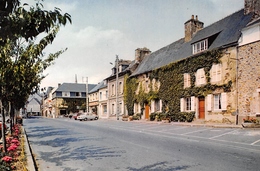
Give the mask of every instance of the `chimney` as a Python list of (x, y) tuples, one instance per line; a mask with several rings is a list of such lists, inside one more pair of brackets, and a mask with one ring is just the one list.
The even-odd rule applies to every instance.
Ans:
[(253, 13), (254, 17), (252, 18), (255, 18), (260, 17), (260, 1), (258, 0), (245, 0), (244, 3), (244, 14), (246, 15), (252, 13)]
[(185, 25), (185, 42), (187, 42), (191, 40), (196, 33), (198, 31), (203, 28), (204, 23), (199, 21), (198, 18), (197, 14), (194, 20), (194, 14), (193, 16), (192, 14), (191, 19), (186, 22), (185, 21), (184, 27)]
[(144, 58), (145, 56), (150, 54), (151, 52), (148, 48), (144, 47), (145, 48), (137, 48), (135, 51), (135, 61), (137, 62), (141, 62)]

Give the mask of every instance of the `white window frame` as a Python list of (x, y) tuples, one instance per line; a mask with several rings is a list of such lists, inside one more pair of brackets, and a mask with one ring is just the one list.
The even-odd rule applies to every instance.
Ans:
[(217, 82), (221, 81), (222, 73), (222, 65), (220, 64), (213, 64), (211, 70), (211, 82)]
[(205, 39), (203, 40), (193, 44), (192, 46), (193, 48), (193, 54), (199, 53), (208, 49), (208, 39)]
[[(209, 94), (207, 97), (207, 107), (208, 111), (212, 111), (210, 110), (216, 111), (220, 111), (227, 110), (227, 93), (220, 93), (218, 94), (212, 94), (214, 95)], [(213, 106), (213, 110), (212, 108)]]
[(201, 85), (206, 84), (206, 78), (204, 68), (201, 68), (197, 70), (196, 75), (196, 84), (197, 86)]
[(195, 96), (190, 96), (192, 97), (181, 98), (180, 101), (180, 108), (181, 112), (190, 112), (195, 111)]

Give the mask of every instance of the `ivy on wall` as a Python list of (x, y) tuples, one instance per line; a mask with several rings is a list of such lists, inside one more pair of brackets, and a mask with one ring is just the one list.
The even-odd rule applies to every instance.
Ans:
[[(213, 91), (217, 89), (223, 89), (224, 92), (229, 92), (232, 85), (232, 81), (230, 81), (226, 84), (220, 85), (210, 84), (210, 70), (214, 62), (216, 64), (221, 62), (220, 57), (222, 56), (222, 52), (219, 50), (212, 50), (214, 51), (209, 51), (201, 55), (187, 58), (183, 60), (172, 63), (151, 72), (149, 75), (150, 80), (154, 79), (160, 81), (160, 86), (159, 91), (150, 91), (149, 93), (145, 93), (142, 88), (142, 86), (139, 87), (139, 92), (136, 96), (135, 90), (137, 89), (138, 83), (136, 78), (131, 78), (127, 77), (125, 87), (125, 103), (128, 107), (128, 113), (130, 110), (133, 115), (133, 110), (134, 102), (139, 102), (142, 107), (144, 103), (148, 103), (154, 99), (161, 99), (163, 104), (162, 107), (163, 112), (171, 113), (172, 115), (180, 112), (180, 100), (182, 97), (197, 96), (195, 97), (205, 96)], [(201, 68), (204, 68), (207, 84), (196, 88), (195, 83), (196, 78), (195, 75), (196, 71)], [(189, 73), (191, 78), (191, 87), (187, 88), (184, 88), (184, 80), (183, 73)]]

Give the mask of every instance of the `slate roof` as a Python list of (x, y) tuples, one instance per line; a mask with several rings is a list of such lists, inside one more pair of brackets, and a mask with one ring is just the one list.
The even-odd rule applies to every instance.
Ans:
[[(71, 92), (86, 92), (86, 84), (76, 83), (64, 83), (58, 87), (56, 91), (57, 93), (57, 91), (62, 92), (62, 91)], [(91, 90), (97, 85), (95, 84), (88, 84), (88, 92), (90, 92), (90, 90)]]
[(219, 48), (233, 44), (238, 42), (239, 38), (241, 34), (241, 30), (249, 23), (252, 17), (252, 14), (244, 15), (244, 9), (236, 12), (202, 29), (195, 34), (191, 41), (187, 42), (184, 41), (184, 38), (178, 40), (169, 45), (162, 48), (154, 52), (149, 55), (147, 55), (137, 68), (132, 74), (131, 76), (135, 76), (141, 74), (146, 73), (164, 66), (170, 63), (175, 62), (193, 56), (192, 51), (192, 44), (207, 38), (214, 35), (217, 35), (215, 39), (212, 43), (208, 48), (208, 50)]
[(97, 92), (98, 90), (107, 86), (105, 83), (104, 79), (103, 81), (97, 84), (94, 88), (89, 91), (89, 93)]

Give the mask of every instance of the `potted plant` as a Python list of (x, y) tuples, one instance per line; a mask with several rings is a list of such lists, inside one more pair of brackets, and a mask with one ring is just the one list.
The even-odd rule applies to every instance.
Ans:
[(248, 118), (244, 118), (243, 121), (242, 126), (245, 128), (251, 128), (260, 127), (259, 122), (259, 120), (255, 118), (246, 117)]
[(123, 115), (122, 117), (122, 121), (128, 121), (128, 115)]

